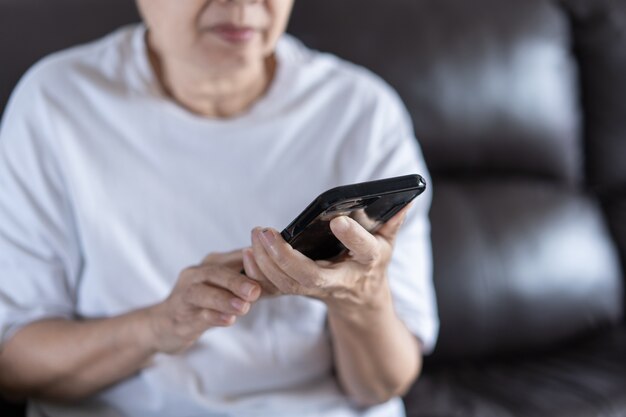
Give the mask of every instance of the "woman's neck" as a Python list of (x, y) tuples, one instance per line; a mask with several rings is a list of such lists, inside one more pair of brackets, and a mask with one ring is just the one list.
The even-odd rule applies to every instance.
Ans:
[(273, 78), (275, 70), (275, 58), (271, 57), (255, 66), (250, 66), (225, 74), (208, 74), (190, 66), (184, 66), (177, 62), (163, 62), (153, 50), (149, 48), (150, 62), (163, 89), (170, 97), (190, 111), (209, 118), (229, 118), (239, 115), (247, 110), (261, 97), (265, 94)]

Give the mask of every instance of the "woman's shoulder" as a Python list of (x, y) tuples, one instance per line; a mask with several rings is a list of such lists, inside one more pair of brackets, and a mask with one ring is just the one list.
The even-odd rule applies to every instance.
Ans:
[(108, 80), (115, 79), (133, 56), (134, 39), (142, 28), (136, 25), (121, 28), (97, 40), (53, 53), (44, 57), (34, 64), (21, 78), (12, 95), (12, 100), (20, 98), (14, 96), (23, 96), (32, 98), (36, 95), (45, 95), (52, 98), (57, 94), (67, 94), (72, 92), (76, 86), (83, 84), (85, 79)]
[(350, 62), (336, 55), (326, 52), (318, 51), (310, 48), (293, 36), (286, 34), (281, 39), (278, 46), (279, 59), (293, 72), (298, 74), (300, 79), (307, 80), (311, 85), (315, 84), (317, 88), (332, 90), (338, 95), (345, 99), (349, 97), (359, 101), (363, 104), (402, 106), (402, 102), (394, 89), (381, 77), (366, 67)]

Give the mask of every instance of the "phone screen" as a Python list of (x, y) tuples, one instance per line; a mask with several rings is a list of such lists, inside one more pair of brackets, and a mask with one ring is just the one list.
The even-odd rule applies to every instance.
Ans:
[(392, 217), (421, 192), (421, 190), (410, 189), (400, 192), (396, 192), (368, 197), (354, 198), (337, 201), (321, 212), (299, 233), (289, 242), (293, 247), (308, 257), (315, 260), (334, 258), (344, 253), (346, 248), (333, 234), (329, 224), (332, 219), (342, 215), (351, 217), (367, 230), (373, 233), (384, 223)]

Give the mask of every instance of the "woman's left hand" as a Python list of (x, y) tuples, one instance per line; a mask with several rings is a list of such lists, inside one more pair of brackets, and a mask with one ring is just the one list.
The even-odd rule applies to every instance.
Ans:
[(348, 253), (339, 259), (328, 261), (313, 261), (290, 246), (275, 229), (255, 228), (252, 232), (252, 250), (244, 258), (245, 275), (259, 281), (268, 281), (277, 289), (279, 294), (301, 295), (315, 298), (340, 308), (369, 307), (375, 308), (381, 304), (389, 301), (386, 273), (391, 257), (396, 235), (408, 211), (406, 206), (373, 235), (352, 219), (344, 216), (333, 219), (330, 224), (332, 232), (348, 248)]

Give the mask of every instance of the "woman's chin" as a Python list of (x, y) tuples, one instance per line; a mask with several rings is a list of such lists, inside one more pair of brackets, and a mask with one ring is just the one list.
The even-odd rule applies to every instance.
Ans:
[(212, 39), (208, 39), (203, 42), (202, 49), (203, 62), (207, 69), (216, 69), (235, 70), (257, 65), (264, 60), (265, 55), (265, 49), (261, 43), (257, 41), (253, 41), (240, 43), (230, 43)]

